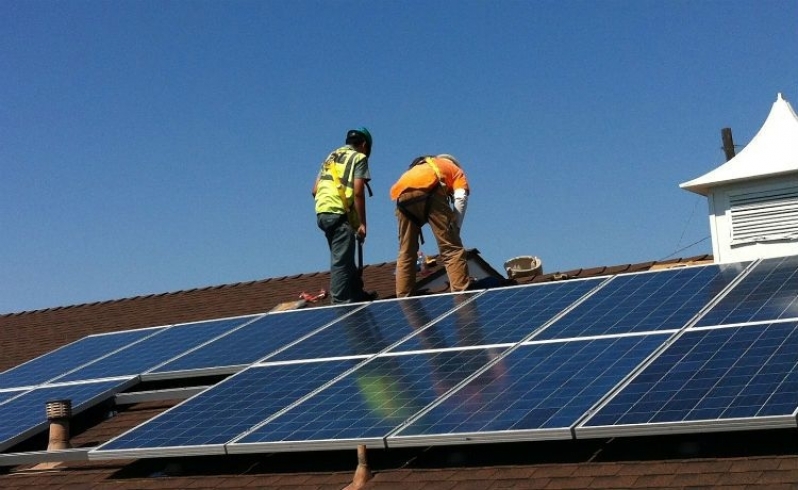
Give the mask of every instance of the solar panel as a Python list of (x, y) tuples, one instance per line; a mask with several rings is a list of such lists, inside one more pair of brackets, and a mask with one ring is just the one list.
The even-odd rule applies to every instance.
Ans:
[(99, 447), (90, 454), (90, 459), (101, 459), (123, 457), (157, 457), (171, 455), (224, 454), (223, 444), (241, 434), (354, 366), (355, 362), (351, 360), (258, 366), (244, 370), (196, 396)]
[(46, 428), (47, 423), (46, 410), (47, 401), (70, 399), (73, 414), (77, 414), (99, 402), (128, 387), (131, 383), (131, 379), (117, 379), (91, 383), (41, 387), (0, 404), (0, 450), (4, 450)]
[(509, 353), (489, 369), (473, 379), (431, 409), (387, 439), (388, 447), (401, 446), (496, 441), (562, 439), (571, 438), (570, 428), (589, 410), (668, 338), (667, 333), (523, 344)]
[(0, 391), (0, 404), (1, 404), (8, 400), (25, 392), (25, 390), (12, 390), (10, 391)]
[(164, 329), (145, 339), (62, 377), (58, 378), (58, 382), (96, 379), (121, 376), (136, 376), (156, 366), (214, 338), (251, 319), (253, 317), (243, 317), (208, 321), (174, 326)]
[(782, 426), (795, 427), (798, 396), (798, 322), (787, 322), (731, 327), (688, 330), (664, 351), (626, 386), (576, 430), (577, 437), (635, 434), (649, 434)]
[[(459, 297), (465, 300), (462, 305), (452, 313), (392, 349), (391, 352), (403, 352), (415, 350), (517, 343), (597, 286), (605, 278), (557, 282), (489, 290), (470, 301), (467, 296), (453, 297), (456, 303)], [(419, 330), (433, 319), (421, 307), (408, 310), (407, 319), (410, 325)]]
[(133, 331), (128, 331), (101, 335), (89, 336), (55, 350), (4, 372), (0, 374), (0, 388), (20, 387), (41, 384), (143, 338), (158, 332), (161, 329), (142, 329)]
[[(383, 447), (523, 440), (566, 439), (701, 428), (796, 426), (798, 376), (792, 374), (798, 364), (798, 322), (790, 321), (798, 312), (798, 258), (764, 260), (748, 270), (749, 263), (697, 266), (616, 276), (493, 289), (478, 293), (446, 294), (285, 312), (173, 326), (90, 364), (75, 353), (68, 357), (80, 368), (60, 379), (69, 380), (141, 376), (144, 380), (243, 371), (90, 452), (93, 459), (349, 448), (359, 444)], [(0, 391), (0, 408), (15, 403), (28, 395), (8, 389)], [(727, 322), (727, 327), (696, 328), (705, 322)], [(657, 351), (657, 357), (642, 370), (643, 363)]]
[(413, 316), (433, 319), (460, 305), (464, 297), (472, 296), (472, 292), (459, 295), (440, 295), (410, 298), (396, 301), (385, 301), (373, 302), (318, 333), (268, 358), (269, 361), (280, 361), (373, 355), (417, 331), (418, 326), (411, 321)]
[(229, 367), (234, 366), (240, 367), (249, 365), (326, 325), (337, 320), (359, 306), (343, 305), (344, 306), (318, 308), (269, 314), (185, 355), (154, 369), (148, 377), (154, 377), (153, 373), (181, 372), (186, 375), (191, 374), (204, 374), (218, 372), (230, 372)]
[(770, 321), (781, 319), (798, 318), (798, 255), (790, 257), (767, 259), (755, 265), (752, 271), (696, 324), (701, 326)]
[(534, 340), (554, 339), (676, 329), (681, 328), (701, 310), (738, 275), (741, 269), (738, 264), (698, 266), (617, 276), (579, 305), (537, 335)]
[(234, 453), (292, 450), (306, 447), (320, 449), (352, 447), (358, 444), (383, 446), (383, 437), (433, 401), (472, 374), (501, 353), (501, 349), (474, 349), (466, 350), (380, 356), (360, 365), (357, 369), (288, 411), (227, 446), (227, 452)]

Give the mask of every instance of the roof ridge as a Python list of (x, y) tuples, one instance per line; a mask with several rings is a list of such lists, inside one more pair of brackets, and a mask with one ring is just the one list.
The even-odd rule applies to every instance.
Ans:
[(196, 287), (192, 288), (164, 292), (141, 294), (133, 296), (88, 302), (44, 308), (5, 313), (0, 314), (0, 318), (20, 316), (76, 308), (105, 305), (124, 302), (133, 301), (157, 297), (164, 297), (218, 289), (233, 288), (264, 283), (280, 281), (288, 279), (296, 279), (304, 277), (313, 277), (320, 274), (324, 274), (325, 271), (310, 272), (252, 280), (243, 281)]

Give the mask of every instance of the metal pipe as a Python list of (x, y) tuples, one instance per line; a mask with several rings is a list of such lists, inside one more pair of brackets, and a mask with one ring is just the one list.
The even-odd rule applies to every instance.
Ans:
[(347, 488), (347, 490), (356, 490), (364, 487), (368, 481), (372, 479), (373, 475), (370, 470), (368, 465), (366, 449), (366, 445), (358, 445), (357, 452), (358, 464), (352, 482)]
[(47, 418), (50, 423), (48, 447), (47, 451), (61, 450), (71, 448), (70, 440), (70, 420), (72, 413), (71, 400), (67, 399), (63, 400), (55, 400), (46, 402), (46, 410)]

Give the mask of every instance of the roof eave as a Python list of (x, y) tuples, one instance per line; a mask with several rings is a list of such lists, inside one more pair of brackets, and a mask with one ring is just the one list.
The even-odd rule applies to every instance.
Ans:
[(740, 182), (746, 182), (764, 180), (771, 178), (792, 175), (798, 175), (798, 170), (794, 169), (781, 171), (753, 176), (741, 176), (733, 178), (719, 179), (704, 179), (708, 174), (697, 179), (680, 184), (680, 188), (693, 192), (697, 194), (707, 196), (716, 188), (731, 185)]

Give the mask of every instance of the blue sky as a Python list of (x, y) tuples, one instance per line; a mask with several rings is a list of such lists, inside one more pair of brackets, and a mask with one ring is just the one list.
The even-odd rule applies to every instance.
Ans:
[[(342, 142), (347, 129), (365, 124), (375, 136), (371, 164), (374, 197), (368, 200), (369, 235), (364, 249), (366, 264), (393, 261), (396, 253), (396, 224), (387, 190), (416, 155), (450, 152), (461, 160), (473, 188), (462, 237), (500, 271), (505, 260), (518, 255), (539, 255), (547, 272), (711, 253), (706, 200), (677, 187), (723, 163), (720, 129), (731, 126), (737, 145), (747, 144), (764, 121), (779, 91), (798, 109), (798, 3), (794, 1), (319, 1), (85, 1), (5, 0), (0, 7), (0, 314), (327, 270), (328, 250), (315, 221), (310, 190), (321, 160)], [(432, 239), (423, 250), (437, 253)]]

